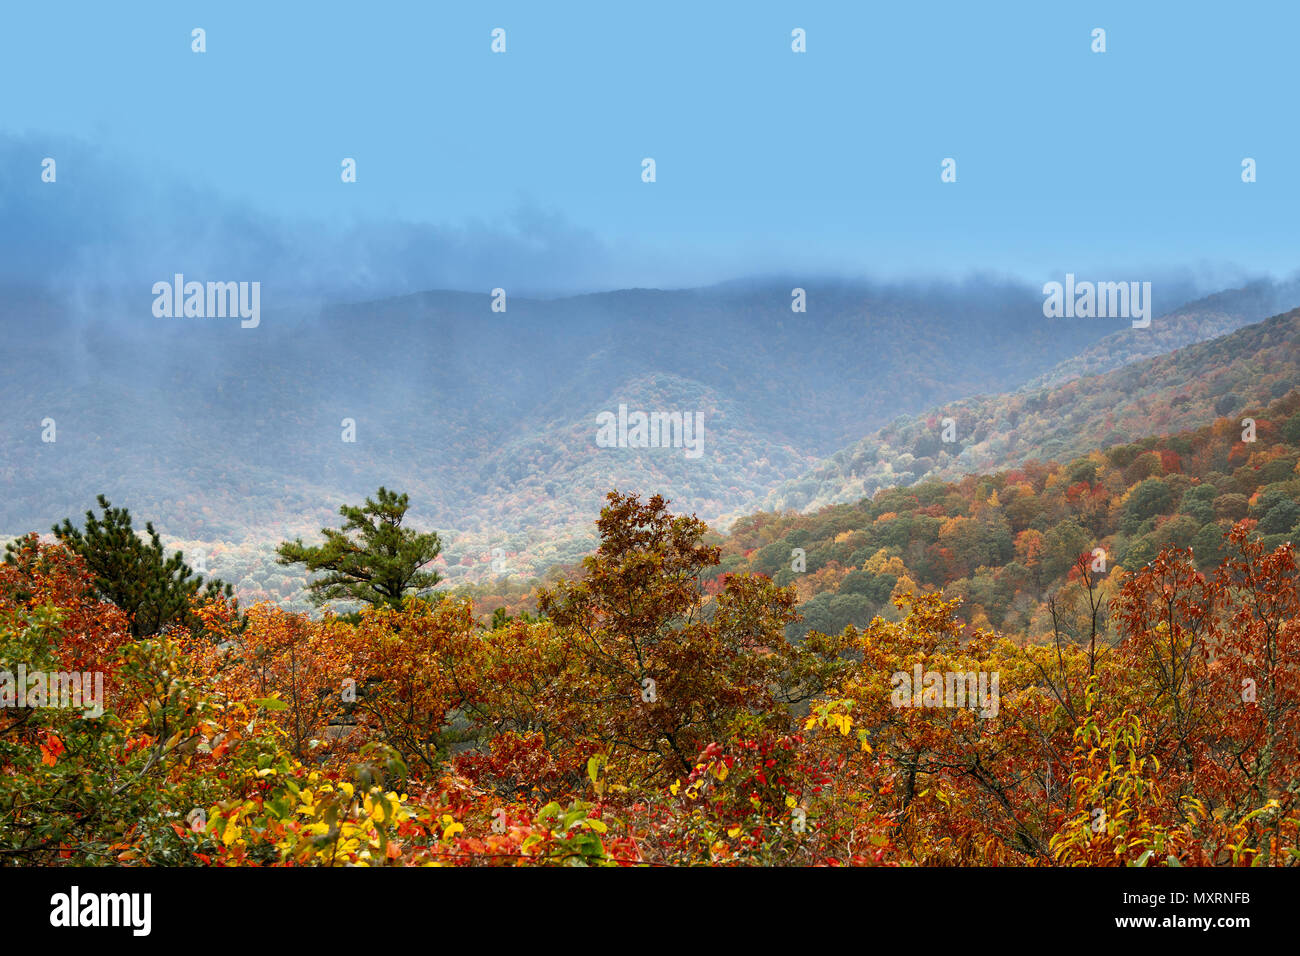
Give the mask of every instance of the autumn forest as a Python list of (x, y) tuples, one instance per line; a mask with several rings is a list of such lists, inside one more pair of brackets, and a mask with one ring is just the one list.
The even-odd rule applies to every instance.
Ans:
[(531, 3), (138, 3), (0, 7), (0, 939), (25, 953), (100, 952), (106, 943), (197, 954), (204, 947), (464, 950), (518, 947), (771, 950), (900, 944), (911, 950), (1083, 944), (1102, 931), (1175, 952), (1190, 935), (1241, 948), (1250, 930), (1290, 938), (1300, 859), (1300, 126), (1293, 122), (1300, 4), (963, 2)]
[(53, 531), (11, 541), (0, 574), (0, 661), (29, 675), (63, 673), (101, 677), (100, 715), (21, 703), (10, 678), (0, 719), (0, 857), (27, 865), (728, 865), (1293, 866), (1300, 855), (1300, 579), (1292, 539), (1300, 530), (1300, 392), (1257, 412), (1077, 458), (892, 490), (807, 514), (757, 513), (721, 536), (662, 498), (611, 491), (594, 524), (599, 543), (592, 555), (536, 584), (519, 607), (482, 613), (471, 594), (440, 587), (438, 535), (404, 525), (409, 496), (383, 488), (362, 505), (345, 505), (320, 545), (286, 540), (278, 560), (310, 571), (316, 614), (238, 601), (221, 581), (205, 580), (110, 501)]

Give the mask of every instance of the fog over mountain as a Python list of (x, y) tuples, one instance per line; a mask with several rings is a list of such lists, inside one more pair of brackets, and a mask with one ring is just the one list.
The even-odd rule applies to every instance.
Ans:
[[(808, 473), (779, 486), (762, 502), (762, 510), (810, 510), (869, 498), (882, 489), (1005, 470), (1031, 460), (1069, 462), (1090, 452), (1197, 427), (1219, 416), (1252, 413), (1300, 385), (1300, 309), (1241, 327), (1241, 317), (1273, 301), (1283, 287), (1254, 287), (1196, 302), (1168, 317), (1163, 332), (1134, 340), (1125, 332), (1119, 332), (1018, 389), (1002, 394), (975, 396), (937, 406), (918, 415), (902, 416), (822, 461)], [(1157, 342), (1171, 343), (1176, 328), (1187, 343), (1169, 352), (1150, 352)], [(1116, 343), (1128, 340), (1132, 348), (1120, 351)], [(950, 423), (950, 441), (944, 441), (944, 423)], [(1120, 354), (1136, 357), (1129, 363), (1119, 361)], [(1300, 301), (1293, 287), (1291, 301)]]
[[(83, 511), (101, 491), (178, 539), (272, 543), (294, 533), (314, 533), (342, 505), (387, 484), (411, 493), (414, 520), (445, 532), (449, 558), (500, 546), (532, 570), (582, 554), (603, 495), (612, 488), (662, 494), (713, 523), (761, 506), (770, 492), (892, 421), (955, 400), (1103, 371), (1229, 331), (1298, 304), (1295, 284), (1250, 276), (1229, 265), (1080, 273), (1080, 278), (1151, 281), (1154, 324), (1134, 330), (1126, 318), (1045, 318), (1042, 279), (988, 275), (945, 278), (939, 262), (926, 267), (933, 278), (869, 279), (837, 257), (795, 256), (783, 264), (771, 248), (695, 261), (620, 237), (603, 237), (522, 196), (511, 213), (458, 222), (407, 222), (393, 215), (310, 219), (275, 215), (201, 184), (182, 183), (74, 138), (8, 134), (0, 138), (0, 163), (16, 168), (43, 152), (61, 156), (58, 186), (32, 176), (0, 183), (0, 332), (3, 336), (0, 431), (0, 535), (40, 529)], [(597, 422), (604, 413), (634, 425), (639, 415), (698, 415), (704, 426), (700, 448), (600, 447)], [(256, 317), (186, 315), (175, 281), (237, 284), (258, 294)]]
[[(792, 278), (735, 281), (690, 291), (637, 289), (550, 299), (504, 296), (505, 311), (494, 311), (492, 295), (441, 291), (323, 307), (283, 309), (267, 295), (258, 327), (242, 329), (239, 318), (156, 318), (150, 295), (63, 298), (30, 289), (4, 296), (5, 366), (0, 442), (5, 447), (0, 533), (44, 530), (67, 515), (79, 515), (100, 492), (154, 520), (167, 535), (189, 539), (272, 541), (317, 529), (337, 507), (387, 484), (410, 492), (415, 520), (443, 531), (456, 550), (498, 545), (534, 556), (536, 566), (580, 553), (603, 495), (612, 488), (662, 493), (709, 521), (759, 506), (769, 491), (898, 416), (976, 394), (1007, 391), (1072, 367), (1113, 366), (1216, 335), (1271, 314), (1295, 294), (1295, 286), (1263, 282), (1187, 306), (1139, 331), (1123, 319), (1044, 319), (1039, 288), (984, 279), (928, 283), (804, 282), (807, 312), (792, 312)], [(697, 413), (704, 421), (702, 455), (690, 458), (683, 448), (599, 448), (596, 416), (626, 411)], [(57, 441), (42, 441), (46, 420), (53, 420)]]

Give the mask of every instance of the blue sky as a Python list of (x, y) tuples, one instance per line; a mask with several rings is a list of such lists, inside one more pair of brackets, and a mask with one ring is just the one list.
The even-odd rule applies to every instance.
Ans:
[[(130, 3), (6, 4), (0, 12), (1, 200), (11, 213), (0, 234), (7, 248), (45, 230), (50, 268), (64, 246), (167, 219), (175, 236), (197, 220), (211, 244), (246, 227), (289, 247), (337, 236), (333, 255), (361, 241), (374, 261), (410, 245), (411, 283), (476, 288), (495, 270), (543, 288), (694, 284), (767, 271), (809, 270), (878, 276), (953, 276), (982, 271), (1043, 281), (1069, 271), (1125, 276), (1151, 270), (1196, 269), (1213, 285), (1238, 273), (1290, 274), (1300, 265), (1295, 248), (1300, 142), (1294, 97), (1294, 38), (1300, 31), (1300, 4), (1116, 3), (534, 3)], [(46, 221), (33, 187), (42, 155), (56, 155), (66, 208)], [(1257, 159), (1259, 182), (1242, 184), (1239, 165), (1246, 156)], [(357, 159), (358, 183), (340, 183), (341, 158)], [(944, 157), (957, 159), (958, 183), (939, 182)], [(492, 28), (507, 29), (507, 54), (490, 52)], [(207, 30), (207, 53), (190, 52), (190, 29)], [(808, 53), (790, 52), (792, 28), (807, 30)], [(641, 183), (640, 162), (656, 159), (658, 182)], [(1089, 49), (1094, 27), (1107, 30), (1107, 53)]]

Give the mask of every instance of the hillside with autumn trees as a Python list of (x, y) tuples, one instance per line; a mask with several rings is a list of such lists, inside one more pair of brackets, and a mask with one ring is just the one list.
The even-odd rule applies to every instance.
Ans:
[[(611, 488), (590, 529), (594, 550), (552, 555), (544, 575), (490, 573), (474, 584), (463, 570), (490, 562), (532, 568), (516, 551), (463, 551), (418, 526), (419, 499), (390, 490), (337, 510), (346, 523), (263, 547), (183, 551), (102, 495), (97, 512), (9, 540), (0, 573), (0, 819), (0, 865), (314, 866), (319, 865), (1086, 865), (1285, 866), (1300, 863), (1300, 585), (1294, 544), (1300, 534), (1300, 311), (1169, 353), (1099, 371), (1087, 352), (1031, 389), (956, 404), (960, 454), (945, 452), (938, 412), (894, 425), (916, 453), (874, 492), (808, 510), (749, 513), (721, 532), (658, 494)], [(98, 675), (104, 689), (92, 712), (19, 693), (14, 675)], [(868, 488), (828, 476), (837, 496)], [(971, 460), (998, 465), (956, 475)]]
[(810, 628), (833, 631), (893, 614), (893, 600), (912, 592), (938, 589), (963, 599), (960, 615), (968, 624), (1042, 640), (1060, 625), (1060, 601), (1078, 602), (1073, 560), (1081, 553), (1093, 555), (1107, 593), (1167, 548), (1191, 549), (1197, 568), (1210, 571), (1224, 558), (1224, 534), (1241, 520), (1271, 549), (1300, 538), (1300, 390), (1270, 405), (1242, 411), (1195, 430), (1115, 446), (1067, 461), (1030, 461), (1022, 467), (987, 475), (887, 489), (854, 504), (834, 505), (809, 514), (763, 512), (737, 522), (724, 544), (720, 573), (760, 572), (797, 589), (803, 621), (791, 629), (792, 637)]
[[(611, 492), (595, 524), (600, 547), (538, 592), (534, 612), (484, 621), (469, 599), (436, 591), (437, 574), (421, 572), (438, 536), (402, 527), (409, 499), (383, 488), (320, 545), (286, 541), (281, 559), (328, 571), (317, 597), (323, 604), (345, 592), (366, 605), (359, 613), (312, 616), (263, 603), (245, 607), (133, 532), (129, 514), (101, 499), (102, 515), (11, 543), (0, 571), (0, 669), (104, 674), (102, 715), (46, 706), (0, 708), (0, 862), (32, 865), (309, 866), (742, 865), (1289, 866), (1300, 862), (1300, 577), (1290, 536), (1300, 518), (1300, 399), (1294, 393), (1257, 414), (1252, 442), (1235, 419), (1054, 464), (892, 491), (806, 516), (758, 516), (722, 543), (697, 517), (674, 513), (664, 499)], [(953, 706), (932, 675), (970, 675), (969, 695)], [(846, 596), (870, 620), (826, 623)], [(792, 549), (802, 547), (806, 568), (790, 581)], [(926, 680), (901, 694), (911, 673)]]
[[(1216, 418), (1263, 408), (1288, 393), (1300, 379), (1300, 311), (1291, 311), (1239, 329), (1242, 317), (1277, 299), (1276, 289), (1250, 287), (1185, 307), (1148, 329), (1118, 331), (1017, 391), (964, 399), (895, 420), (770, 493), (764, 511), (815, 511), (830, 504), (853, 504), (884, 489), (960, 480), (964, 475), (1000, 472), (1033, 461), (1070, 461), (1093, 452), (1200, 426)], [(576, 567), (594, 544), (593, 529), (574, 516), (591, 514), (587, 504), (551, 491), (566, 484), (558, 481), (543, 494), (548, 518), (503, 487), (490, 496), (498, 513), (486, 528), (472, 534), (442, 525), (445, 547), (434, 562), (447, 587), (473, 597), (489, 616), (499, 606), (514, 614), (530, 608), (535, 590), (555, 574)], [(306, 575), (275, 563), (275, 547), (281, 537), (306, 531), (329, 510), (327, 495), (311, 512), (292, 520), (277, 520), (251, 535), (163, 534), (167, 546), (204, 559), (204, 570), (229, 581), (245, 604), (264, 601), (307, 612)], [(572, 485), (588, 489), (622, 487), (653, 493), (677, 486), (668, 472), (690, 467), (684, 459), (618, 450), (632, 470), (603, 471), (599, 454), (585, 458), (584, 476)], [(755, 510), (748, 506), (710, 524), (723, 529), (747, 527)], [(711, 439), (736, 447), (739, 460), (751, 460), (749, 440), (737, 442), (710, 427)], [(537, 443), (560, 448), (580, 438), (576, 422), (564, 442), (545, 435)], [(672, 408), (676, 399), (660, 388), (649, 405)], [(233, 524), (241, 521), (233, 503), (218, 510)], [(944, 418), (952, 419), (952, 442), (944, 442)], [(707, 519), (722, 508), (689, 508)], [(417, 484), (407, 485), (428, 519)], [(1191, 341), (1167, 354), (1152, 351)], [(551, 519), (562, 519), (568, 530), (558, 532)], [(727, 479), (738, 490), (745, 482)]]
[[(274, 565), (273, 550), (281, 539), (313, 531), (337, 506), (387, 482), (411, 492), (418, 516), (445, 534), (441, 573), (457, 583), (480, 583), (504, 564), (511, 575), (542, 576), (550, 566), (576, 564), (594, 546), (591, 518), (612, 486), (662, 494), (713, 524), (764, 507), (809, 507), (861, 497), (887, 484), (919, 480), (927, 454), (907, 438), (889, 441), (889, 469), (874, 485), (815, 478), (819, 462), (904, 415), (1046, 379), (1052, 387), (1083, 369), (1093, 374), (1229, 333), (1300, 303), (1300, 282), (1265, 280), (1183, 303), (1171, 288), (1148, 329), (1133, 330), (1127, 320), (1044, 321), (1038, 289), (1018, 282), (895, 283), (761, 279), (690, 289), (629, 289), (551, 299), (511, 294), (506, 311), (494, 311), (490, 294), (442, 291), (325, 305), (239, 335), (219, 325), (155, 320), (143, 327), (121, 322), (116, 300), (69, 303), (30, 292), (1, 300), (7, 373), (0, 381), (0, 443), (10, 452), (0, 459), (0, 538), (49, 526), (105, 493), (151, 517), (172, 547), (199, 553), (248, 600), (294, 603), (303, 582)], [(601, 448), (594, 442), (596, 416), (623, 404), (632, 409), (694, 410), (705, 419), (704, 454), (689, 459), (679, 449)], [(963, 420), (959, 449), (965, 453), (948, 477), (1012, 464), (999, 454), (1009, 431), (997, 416), (985, 428)], [(1060, 457), (1045, 440), (1060, 402), (1049, 399), (1018, 416), (1010, 450)], [(807, 312), (791, 312), (792, 285), (807, 293)], [(58, 440), (43, 441), (39, 422), (54, 421)], [(401, 348), (357, 349), (357, 342), (401, 343)], [(798, 492), (765, 498), (792, 480)]]

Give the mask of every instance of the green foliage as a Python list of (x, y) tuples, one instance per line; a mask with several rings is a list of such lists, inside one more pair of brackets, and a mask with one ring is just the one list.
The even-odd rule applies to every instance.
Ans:
[(1282, 430), (1282, 437), (1288, 444), (1300, 446), (1300, 411), (1290, 417), (1286, 422)]
[[(132, 635), (137, 638), (155, 635), (171, 624), (190, 626), (196, 623), (191, 611), (192, 600), (233, 595), (232, 586), (215, 579), (206, 582), (186, 564), (180, 550), (167, 557), (162, 544), (151, 522), (146, 524), (147, 543), (134, 531), (130, 514), (126, 508), (113, 508), (104, 495), (96, 498), (103, 512), (102, 519), (90, 511), (86, 512), (84, 529), (76, 529), (68, 519), (52, 530), (59, 540), (85, 560), (99, 594), (130, 615)], [(12, 563), (15, 557), (13, 546), (6, 547), (6, 561)]]
[(1258, 529), (1260, 533), (1268, 535), (1275, 534), (1286, 534), (1296, 529), (1300, 522), (1300, 504), (1293, 500), (1287, 499), (1272, 504), (1259, 520)]
[(1046, 575), (1052, 580), (1065, 575), (1080, 555), (1091, 550), (1095, 538), (1082, 528), (1075, 518), (1067, 518), (1048, 531), (1045, 537), (1045, 554), (1043, 558), (1043, 568)]
[[(46, 866), (61, 862), (81, 866), (136, 862), (164, 865), (193, 864), (192, 848), (177, 832), (187, 813), (227, 795), (242, 766), (274, 748), (241, 708), (231, 708), (190, 672), (189, 662), (173, 639), (165, 637), (128, 643), (112, 669), (108, 708), (98, 715), (52, 705), (5, 712), (10, 721), (0, 726), (0, 767), (4, 767), (4, 786), (0, 786), (0, 861)], [(54, 672), (68, 666), (55, 652), (68, 638), (63, 609), (41, 607), (28, 612), (0, 612), (0, 671), (12, 671), (21, 662), (30, 671)], [(199, 758), (217, 728), (225, 734), (232, 759), (222, 777), (176, 773)], [(118, 854), (132, 834), (142, 834), (129, 859)]]
[(1180, 512), (1191, 517), (1198, 527), (1212, 523), (1215, 517), (1214, 504), (1216, 493), (1213, 485), (1203, 483), (1190, 489), (1183, 497), (1179, 508)]
[(1217, 567), (1222, 561), (1226, 553), (1225, 541), (1224, 536), (1227, 529), (1212, 523), (1206, 523), (1196, 534), (1191, 543), (1197, 568), (1203, 571)]
[(1121, 525), (1124, 531), (1133, 531), (1143, 522), (1159, 514), (1165, 513), (1170, 507), (1174, 497), (1172, 491), (1166, 482), (1158, 478), (1148, 478), (1141, 482), (1131, 494), (1125, 506), (1125, 515)]
[(1236, 493), (1229, 493), (1215, 497), (1214, 504), (1215, 518), (1236, 521), (1246, 517), (1249, 510), (1249, 500), (1247, 496)]
[(441, 579), (437, 572), (420, 570), (438, 556), (441, 550), (440, 537), (434, 532), (423, 533), (401, 526), (409, 505), (409, 497), (380, 487), (376, 499), (367, 498), (364, 507), (343, 505), (338, 512), (346, 519), (342, 529), (321, 529), (326, 541), (321, 546), (305, 546), (301, 539), (281, 544), (278, 549), (279, 563), (285, 565), (302, 564), (310, 572), (325, 572), (324, 576), (308, 584), (314, 604), (323, 605), (331, 601), (359, 601), (378, 607), (399, 607), (407, 594), (419, 596), (428, 594)]

